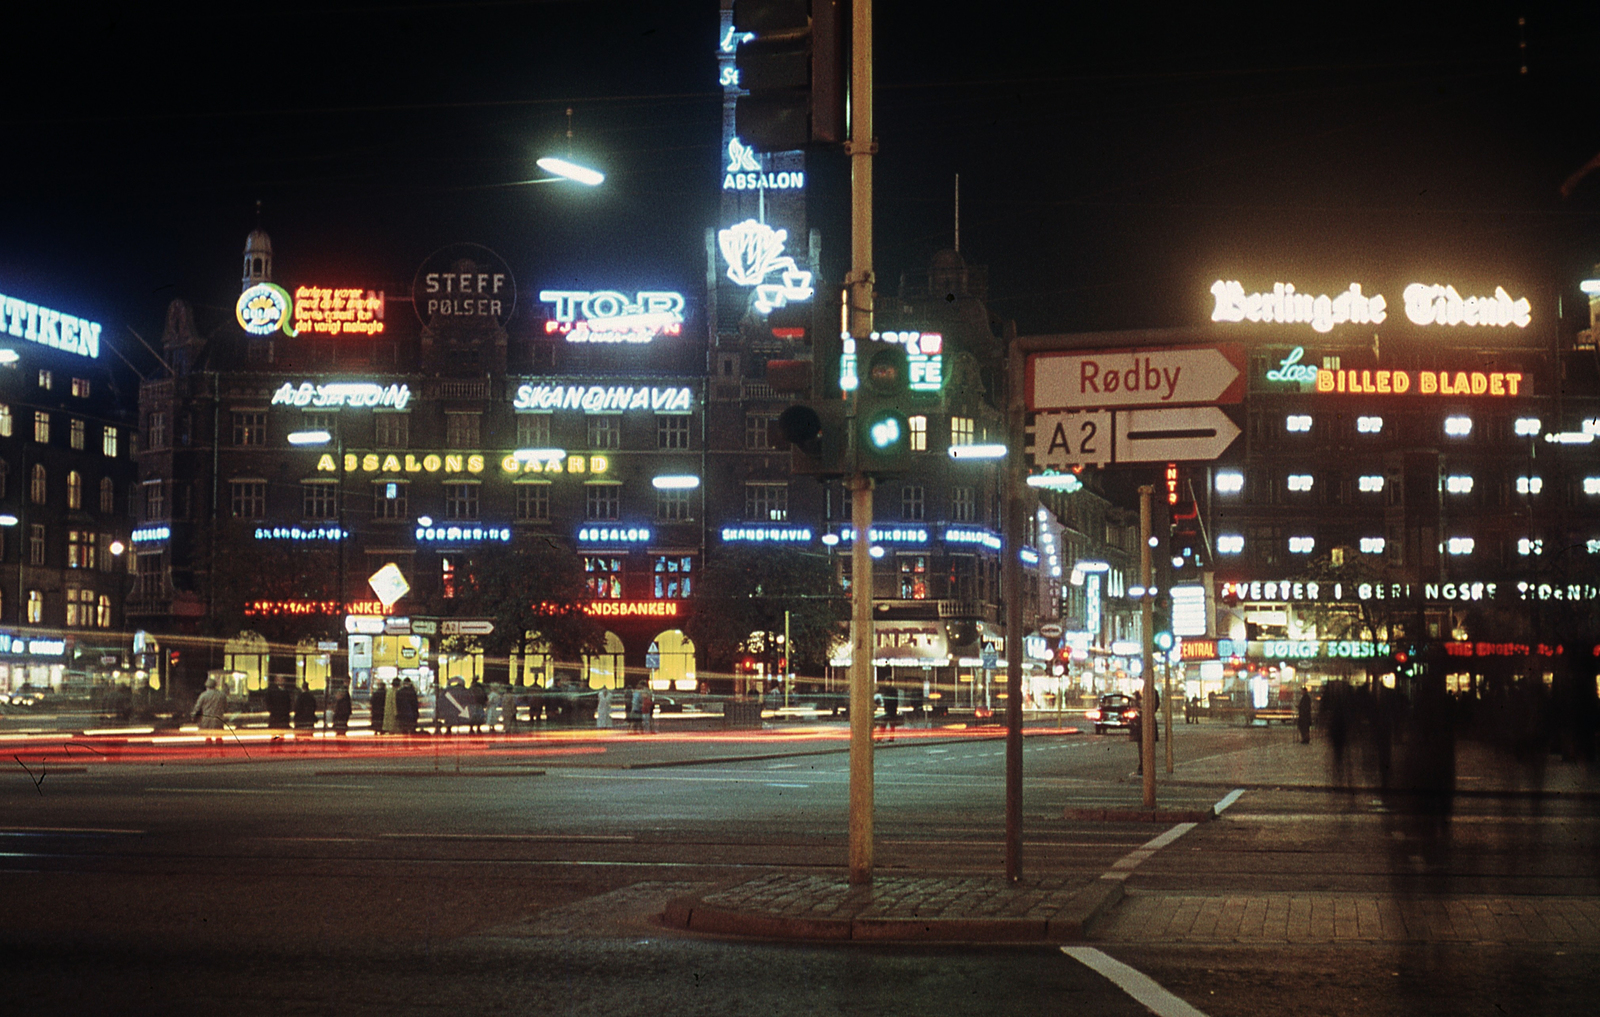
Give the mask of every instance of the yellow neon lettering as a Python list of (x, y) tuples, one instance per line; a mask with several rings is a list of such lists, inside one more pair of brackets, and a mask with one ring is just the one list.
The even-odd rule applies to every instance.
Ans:
[(352, 453), (346, 453), (343, 458), (344, 462), (343, 469), (348, 472), (353, 471), (357, 468), (357, 463), (358, 457)]
[[(422, 461), (422, 468), (428, 472), (436, 472), (440, 469), (441, 463), (441, 458), (436, 454), (427, 454)], [(408, 460), (412, 457), (408, 456)]]
[(1522, 377), (1522, 373), (1506, 373), (1506, 379), (1507, 387), (1511, 396), (1517, 396), (1519, 385)]
[(1411, 385), (1409, 373), (1404, 371), (1394, 371), (1391, 377), (1392, 386), (1395, 394), (1402, 394), (1408, 391)]
[(380, 461), (380, 457), (376, 454), (369, 453), (363, 456), (361, 468), (367, 472), (374, 472), (379, 469)]
[(1487, 376), (1481, 372), (1473, 372), (1471, 379), (1471, 390), (1473, 395), (1480, 395), (1486, 393), (1488, 386)]
[(1390, 372), (1386, 370), (1380, 370), (1377, 374), (1377, 391), (1382, 394), (1387, 394), (1391, 392), (1390, 383)]
[(405, 470), (408, 472), (419, 472), (422, 468), (422, 466), (413, 454), (407, 454), (405, 458)]
[(514, 454), (507, 454), (501, 461), (500, 465), (503, 472), (510, 473), (516, 473), (521, 472), (521, 468)]
[(609, 464), (607, 457), (601, 456), (591, 456), (589, 460), (589, 469), (591, 473), (603, 473), (607, 472)]
[(1434, 372), (1428, 371), (1422, 371), (1420, 374), (1419, 394), (1435, 394), (1438, 390), (1438, 379)]
[(467, 461), (467, 470), (472, 473), (481, 473), (484, 468), (484, 457), (480, 454), (473, 454), (468, 456)]
[(316, 467), (317, 471), (322, 472), (337, 472), (337, 465), (332, 455), (325, 453), (320, 457)]
[(1503, 396), (1505, 392), (1503, 372), (1492, 372), (1489, 376), (1489, 394), (1497, 396)]
[(462, 472), (464, 468), (464, 456), (457, 454), (447, 454), (444, 458), (444, 468), (446, 472)]
[(1453, 390), (1453, 394), (1468, 394), (1470, 391), (1470, 384), (1466, 372), (1457, 371), (1455, 376)]
[(1335, 386), (1333, 374), (1332, 370), (1322, 369), (1318, 369), (1316, 376), (1316, 383), (1315, 387), (1317, 392), (1332, 392)]
[(585, 459), (581, 456), (572, 456), (568, 458), (568, 473), (582, 473), (585, 469)]

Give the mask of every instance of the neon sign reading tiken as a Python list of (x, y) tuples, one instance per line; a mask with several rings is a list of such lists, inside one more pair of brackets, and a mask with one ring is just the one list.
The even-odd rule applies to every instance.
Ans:
[(685, 297), (676, 291), (638, 291), (632, 301), (619, 291), (579, 291), (543, 290), (538, 297), (542, 302), (554, 305), (554, 316), (544, 324), (547, 334), (561, 334), (571, 343), (647, 343), (659, 336), (680, 335), (684, 319)]
[(25, 301), (21, 299), (0, 294), (0, 328), (12, 335), (45, 346), (93, 359), (98, 359), (101, 325), (84, 319)]
[(661, 388), (588, 385), (542, 385), (524, 384), (518, 387), (512, 408), (520, 410), (579, 409), (588, 412), (599, 412), (648, 409), (660, 412), (688, 412), (692, 407), (692, 392), (689, 387)]
[(294, 318), (296, 331), (334, 335), (345, 334), (360, 334), (372, 335), (384, 332), (385, 293), (355, 288), (330, 288), (299, 286), (294, 293)]
[(411, 395), (407, 384), (393, 384), (385, 386), (367, 382), (354, 382), (317, 384), (307, 381), (297, 386), (286, 381), (274, 394), (271, 405), (327, 407), (348, 406), (355, 408), (366, 407), (405, 408)]

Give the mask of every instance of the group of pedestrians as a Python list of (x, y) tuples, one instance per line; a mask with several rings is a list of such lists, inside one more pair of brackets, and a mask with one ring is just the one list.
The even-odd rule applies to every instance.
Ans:
[(417, 690), (409, 677), (397, 681), (391, 686), (382, 680), (375, 682), (371, 697), (371, 728), (376, 733), (416, 734), (420, 713), (420, 702)]

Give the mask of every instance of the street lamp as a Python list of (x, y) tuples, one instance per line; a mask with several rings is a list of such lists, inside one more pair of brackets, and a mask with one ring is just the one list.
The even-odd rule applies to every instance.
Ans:
[(605, 175), (599, 171), (586, 167), (566, 159), (550, 156), (536, 159), (536, 165), (541, 169), (554, 175), (552, 179), (528, 181), (528, 183), (540, 183), (555, 182), (559, 179), (568, 179), (594, 188), (605, 181)]

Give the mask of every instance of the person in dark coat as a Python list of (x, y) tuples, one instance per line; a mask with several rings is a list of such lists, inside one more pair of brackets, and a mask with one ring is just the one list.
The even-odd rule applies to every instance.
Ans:
[(311, 730), (315, 727), (317, 716), (320, 710), (316, 695), (309, 688), (309, 683), (304, 682), (296, 700), (294, 711), (294, 727), (299, 730)]
[(419, 695), (411, 680), (407, 677), (396, 692), (401, 733), (412, 734), (416, 733), (420, 710)]
[(381, 733), (385, 711), (387, 694), (386, 683), (379, 679), (374, 685), (370, 699), (371, 730), (375, 733)]
[(338, 735), (344, 735), (347, 731), (352, 711), (353, 704), (347, 687), (341, 687), (334, 704), (332, 719), (333, 728)]
[(1312, 701), (1308, 689), (1303, 688), (1301, 697), (1298, 702), (1297, 713), (1297, 723), (1301, 744), (1309, 744), (1312, 724)]
[(264, 700), (268, 715), (268, 727), (272, 729), (286, 729), (290, 727), (290, 719), (293, 703), (293, 696), (281, 677), (271, 680), (264, 694)]
[(475, 678), (468, 690), (468, 717), (470, 733), (476, 734), (481, 733), (486, 717), (488, 698), (488, 692), (481, 679)]

